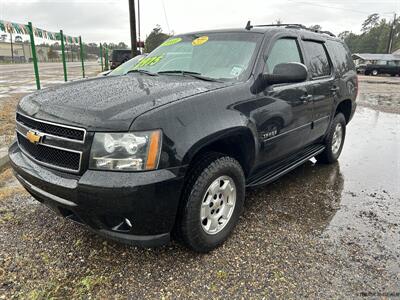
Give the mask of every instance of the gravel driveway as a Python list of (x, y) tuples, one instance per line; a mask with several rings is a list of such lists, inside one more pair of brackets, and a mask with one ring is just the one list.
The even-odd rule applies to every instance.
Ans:
[[(21, 298), (45, 299), (53, 297), (66, 298), (232, 298), (355, 298), (364, 296), (400, 298), (400, 114), (386, 112), (391, 108), (380, 109), (379, 103), (368, 107), (360, 106), (348, 128), (345, 146), (338, 163), (333, 165), (321, 165), (311, 161), (268, 186), (248, 191), (244, 213), (232, 237), (220, 248), (208, 254), (196, 254), (175, 243), (159, 249), (140, 249), (104, 240), (82, 227), (61, 218), (26, 194), (6, 168), (0, 175), (0, 299)], [(388, 100), (398, 104), (400, 89), (397, 85), (396, 97)], [(362, 89), (369, 84), (363, 82)]]

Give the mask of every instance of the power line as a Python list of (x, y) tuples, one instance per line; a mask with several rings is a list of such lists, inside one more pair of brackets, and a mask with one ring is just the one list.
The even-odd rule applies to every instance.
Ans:
[[(354, 12), (362, 14), (370, 15), (372, 13), (370, 12), (369, 12), (358, 10), (348, 8), (338, 7), (326, 5), (322, 5), (320, 4), (307, 2), (301, 1), (287, 0), (290, 2), (295, 3), (299, 3), (312, 6), (327, 8), (341, 10)], [(385, 14), (387, 13), (382, 13)]]
[(164, 15), (166, 22), (168, 30), (168, 33), (172, 32), (170, 30), (168, 19), (166, 12), (164, 1), (165, 0), (161, 0), (164, 13)]

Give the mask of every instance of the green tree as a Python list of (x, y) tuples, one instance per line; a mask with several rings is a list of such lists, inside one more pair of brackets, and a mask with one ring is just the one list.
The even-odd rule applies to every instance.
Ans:
[(317, 25), (312, 25), (309, 27), (310, 29), (318, 31), (322, 29), (322, 27), (320, 25), (316, 24)]
[(156, 25), (156, 26), (152, 31), (148, 37), (146, 38), (145, 43), (144, 52), (148, 53), (152, 51), (156, 48), (162, 43), (170, 37), (170, 35), (163, 33), (160, 25)]
[[(345, 41), (348, 46), (353, 53), (386, 53), (387, 46), (389, 38), (390, 29), (392, 23), (385, 19), (380, 19), (380, 16), (377, 14), (373, 14), (368, 16), (366, 20), (362, 24), (362, 34), (355, 34), (349, 31), (345, 31), (339, 34), (339, 38)], [(394, 30), (393, 39), (392, 50), (394, 51), (400, 48), (400, 16), (396, 21)]]
[(379, 14), (375, 13), (370, 15), (369, 15), (366, 20), (362, 23), (361, 31), (364, 32), (368, 32), (369, 30), (377, 25), (379, 21)]
[(126, 49), (129, 47), (123, 42), (119, 42), (117, 46), (118, 49)]
[(343, 41), (347, 38), (348, 38), (349, 35), (352, 34), (350, 31), (345, 31), (341, 32), (338, 36), (338, 38), (342, 40)]

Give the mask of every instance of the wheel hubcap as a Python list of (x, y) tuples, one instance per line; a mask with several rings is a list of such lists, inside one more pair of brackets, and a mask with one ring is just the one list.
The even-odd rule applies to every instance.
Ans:
[(228, 176), (221, 176), (212, 182), (208, 188), (203, 198), (200, 211), (200, 221), (203, 229), (208, 235), (216, 234), (222, 230), (229, 222), (234, 210), (236, 201), (236, 187), (232, 178)]
[(341, 124), (339, 123), (338, 123), (335, 128), (332, 141), (332, 153), (335, 155), (337, 155), (341, 146), (343, 137), (343, 129)]

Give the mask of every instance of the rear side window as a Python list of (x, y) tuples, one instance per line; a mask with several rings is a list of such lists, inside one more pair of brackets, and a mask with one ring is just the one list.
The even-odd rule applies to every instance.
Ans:
[(324, 45), (322, 43), (311, 41), (304, 41), (304, 49), (306, 53), (309, 58), (309, 68), (312, 78), (327, 76), (331, 74), (331, 68)]
[(327, 43), (328, 49), (331, 57), (337, 69), (340, 73), (344, 73), (350, 69), (354, 69), (354, 65), (353, 61), (351, 57), (351, 54), (347, 47), (342, 43), (338, 41), (336, 41), (328, 40)]
[(297, 62), (301, 63), (302, 61), (298, 45), (296, 39), (288, 38), (283, 38), (276, 41), (271, 50), (268, 56), (264, 69), (264, 73), (272, 73), (275, 66), (281, 63)]

